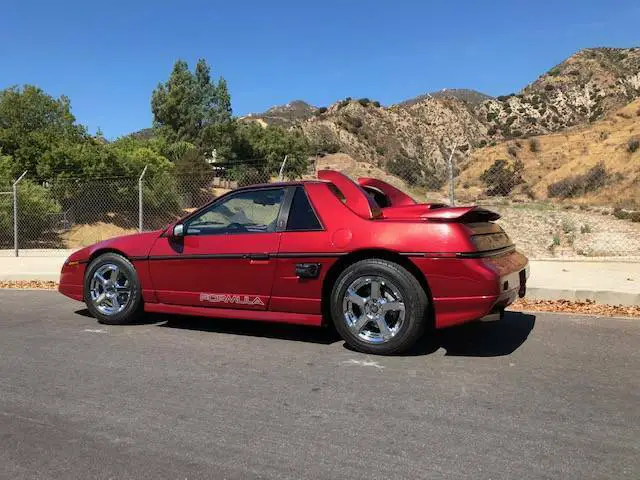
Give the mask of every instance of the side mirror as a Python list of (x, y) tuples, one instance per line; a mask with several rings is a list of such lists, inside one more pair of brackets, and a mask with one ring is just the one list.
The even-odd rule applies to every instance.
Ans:
[(171, 235), (173, 237), (183, 237), (184, 235), (184, 225), (180, 223), (175, 225), (174, 224)]

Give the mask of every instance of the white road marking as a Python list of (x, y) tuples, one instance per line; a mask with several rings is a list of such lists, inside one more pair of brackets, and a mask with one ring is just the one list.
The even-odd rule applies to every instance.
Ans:
[(350, 360), (342, 362), (344, 364), (356, 365), (360, 366), (369, 367), (373, 367), (381, 370), (385, 368), (384, 366), (375, 361), (364, 360), (350, 359)]
[(85, 329), (82, 331), (86, 332), (93, 333), (107, 333), (107, 330), (105, 329)]

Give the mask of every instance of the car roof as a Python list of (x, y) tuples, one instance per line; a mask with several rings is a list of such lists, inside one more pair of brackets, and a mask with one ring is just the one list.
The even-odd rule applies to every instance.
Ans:
[(325, 180), (315, 179), (305, 179), (303, 180), (290, 181), (282, 182), (277, 182), (256, 184), (248, 185), (234, 189), (234, 191), (240, 190), (251, 189), (274, 188), (279, 188), (291, 186), (300, 186), (305, 184), (316, 183), (320, 183), (324, 184), (331, 183)]

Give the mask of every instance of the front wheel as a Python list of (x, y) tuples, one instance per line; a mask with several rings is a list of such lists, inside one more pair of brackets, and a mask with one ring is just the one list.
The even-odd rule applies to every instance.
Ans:
[(348, 345), (361, 352), (377, 354), (391, 354), (405, 352), (421, 337), (426, 325), (428, 312), (428, 298), (420, 282), (402, 266), (390, 261), (379, 259), (366, 259), (348, 266), (338, 277), (331, 294), (331, 317), (336, 328)]
[(84, 287), (86, 305), (90, 312), (100, 323), (114, 325), (125, 324), (134, 321), (142, 312), (142, 301), (139, 280), (134, 266), (123, 256), (113, 253), (105, 253), (91, 262), (87, 269)]

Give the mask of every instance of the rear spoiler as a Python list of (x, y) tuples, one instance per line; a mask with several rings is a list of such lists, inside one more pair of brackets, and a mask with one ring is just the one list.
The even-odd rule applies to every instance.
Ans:
[(361, 186), (373, 188), (378, 190), (388, 197), (392, 206), (413, 205), (417, 203), (414, 199), (397, 188), (381, 180), (366, 177), (364, 178), (358, 178), (358, 182)]
[(438, 222), (456, 222), (463, 223), (486, 222), (493, 221), (499, 219), (500, 215), (496, 213), (477, 206), (462, 207), (434, 206), (430, 204), (418, 204), (412, 205), (383, 208), (383, 218), (403, 220), (417, 219)]
[(433, 221), (457, 222), (464, 223), (485, 222), (498, 220), (501, 216), (497, 213), (478, 206), (471, 206), (469, 207), (448, 207), (431, 210), (424, 215), (423, 217)]

